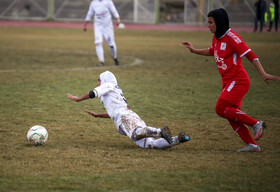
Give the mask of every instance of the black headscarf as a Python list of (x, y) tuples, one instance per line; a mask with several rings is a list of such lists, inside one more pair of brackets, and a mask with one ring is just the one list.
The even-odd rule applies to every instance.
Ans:
[(215, 35), (216, 39), (218, 39), (225, 34), (225, 33), (229, 28), (229, 20), (227, 12), (222, 8), (217, 9), (213, 10), (208, 13), (208, 17), (212, 17), (214, 20), (216, 24), (216, 30)]

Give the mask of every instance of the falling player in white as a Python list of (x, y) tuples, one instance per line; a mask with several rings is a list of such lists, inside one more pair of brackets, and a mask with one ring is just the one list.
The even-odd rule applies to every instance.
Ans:
[[(107, 113), (97, 113), (86, 110), (84, 111), (95, 117), (107, 118), (111, 118), (114, 122), (117, 129), (120, 134), (128, 136), (135, 144), (142, 148), (165, 148), (173, 146), (190, 140), (189, 136), (182, 132), (180, 132), (178, 136), (172, 137), (171, 138), (169, 129), (166, 125), (161, 129), (147, 126), (143, 120), (134, 112), (130, 109), (124, 96), (123, 95), (122, 89), (118, 86), (117, 81), (113, 73), (106, 71), (101, 73), (96, 88), (90, 91), (81, 97), (77, 97), (72, 95), (68, 93), (67, 96), (70, 100), (77, 102), (85, 100), (91, 98), (100, 98), (101, 102), (106, 110)], [(163, 137), (161, 138), (155, 139), (155, 137)]]
[(85, 19), (84, 26), (84, 31), (87, 31), (87, 25), (90, 20), (94, 17), (94, 29), (95, 41), (96, 53), (99, 61), (99, 65), (102, 66), (105, 64), (104, 56), (104, 52), (102, 44), (103, 44), (103, 36), (105, 40), (110, 49), (111, 53), (116, 65), (119, 65), (119, 62), (117, 58), (117, 49), (116, 44), (114, 38), (114, 32), (111, 13), (117, 20), (117, 25), (121, 24), (120, 23), (120, 20), (119, 15), (112, 0), (93, 0), (91, 3)]

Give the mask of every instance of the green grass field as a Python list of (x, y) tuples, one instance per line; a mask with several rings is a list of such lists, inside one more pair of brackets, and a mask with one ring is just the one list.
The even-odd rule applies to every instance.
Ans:
[[(0, 191), (165, 191), (280, 191), (280, 82), (273, 82), (269, 85), (265, 84), (255, 68), (244, 58), (243, 63), (251, 79), (251, 88), (243, 101), (242, 110), (254, 118), (267, 121), (269, 126), (258, 143), (263, 151), (259, 153), (235, 153), (245, 145), (226, 121), (215, 114), (215, 105), (221, 89), (221, 80), (213, 57), (204, 57), (191, 54), (179, 42), (188, 39), (196, 48), (205, 48), (210, 46), (212, 36), (211, 32), (182, 32), (115, 30), (119, 59), (122, 66), (115, 68), (106, 43), (104, 47), (107, 67), (95, 68), (97, 61), (92, 30), (85, 33), (80, 29), (16, 27), (0, 27), (0, 144)], [(192, 137), (190, 142), (164, 150), (147, 150), (139, 148), (131, 141), (117, 132), (112, 120), (94, 118), (82, 111), (86, 109), (104, 112), (103, 106), (98, 99), (75, 103), (65, 98), (68, 92), (79, 96), (96, 87), (99, 74), (106, 70), (110, 70), (115, 74), (130, 106), (148, 125), (160, 128), (165, 125), (169, 126), (173, 134), (177, 135), (181, 130), (186, 132)], [(239, 33), (259, 58), (268, 73), (280, 75), (280, 33)], [(45, 146), (35, 147), (28, 144), (26, 139), (27, 129), (36, 124), (46, 127), (49, 133), (49, 138)], [(142, 61), (139, 65), (131, 66), (137, 59)]]

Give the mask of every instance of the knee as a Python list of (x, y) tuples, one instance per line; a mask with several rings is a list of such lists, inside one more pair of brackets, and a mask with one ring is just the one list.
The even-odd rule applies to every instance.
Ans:
[(225, 107), (218, 102), (215, 108), (215, 110), (216, 114), (220, 116), (221, 117), (225, 118), (225, 115), (226, 107)]
[(222, 116), (223, 114), (223, 113), (216, 105), (215, 111), (217, 115)]
[(135, 141), (134, 142), (140, 147), (144, 149), (153, 149), (154, 147), (154, 138), (145, 138)]
[(113, 44), (111, 43), (107, 43), (108, 47), (111, 49), (115, 49), (116, 47), (114, 43)]
[(97, 51), (102, 51), (103, 49), (103, 47), (101, 43), (97, 43), (96, 42), (95, 47)]
[(144, 144), (144, 147), (142, 148), (153, 149), (154, 147), (154, 139), (152, 138), (147, 138), (144, 140), (146, 140)]
[(139, 140), (146, 137), (147, 136), (146, 131), (147, 133), (146, 129), (148, 128), (144, 127), (145, 128), (138, 126), (134, 131), (132, 135), (132, 138), (136, 140)]

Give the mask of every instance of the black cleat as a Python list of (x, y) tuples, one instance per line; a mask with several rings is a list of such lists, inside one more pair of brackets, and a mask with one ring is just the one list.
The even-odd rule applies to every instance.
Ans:
[(172, 137), (171, 137), (169, 128), (166, 126), (164, 126), (161, 130), (161, 137), (164, 138), (170, 145), (172, 142)]
[(115, 61), (115, 65), (118, 66), (119, 64), (119, 62), (117, 58), (115, 58), (114, 61)]
[(190, 137), (185, 134), (184, 132), (180, 132), (178, 136), (178, 139), (180, 143), (182, 143), (190, 140)]
[(99, 62), (99, 64), (97, 64), (98, 67), (103, 66), (105, 66), (105, 63), (103, 62)]

